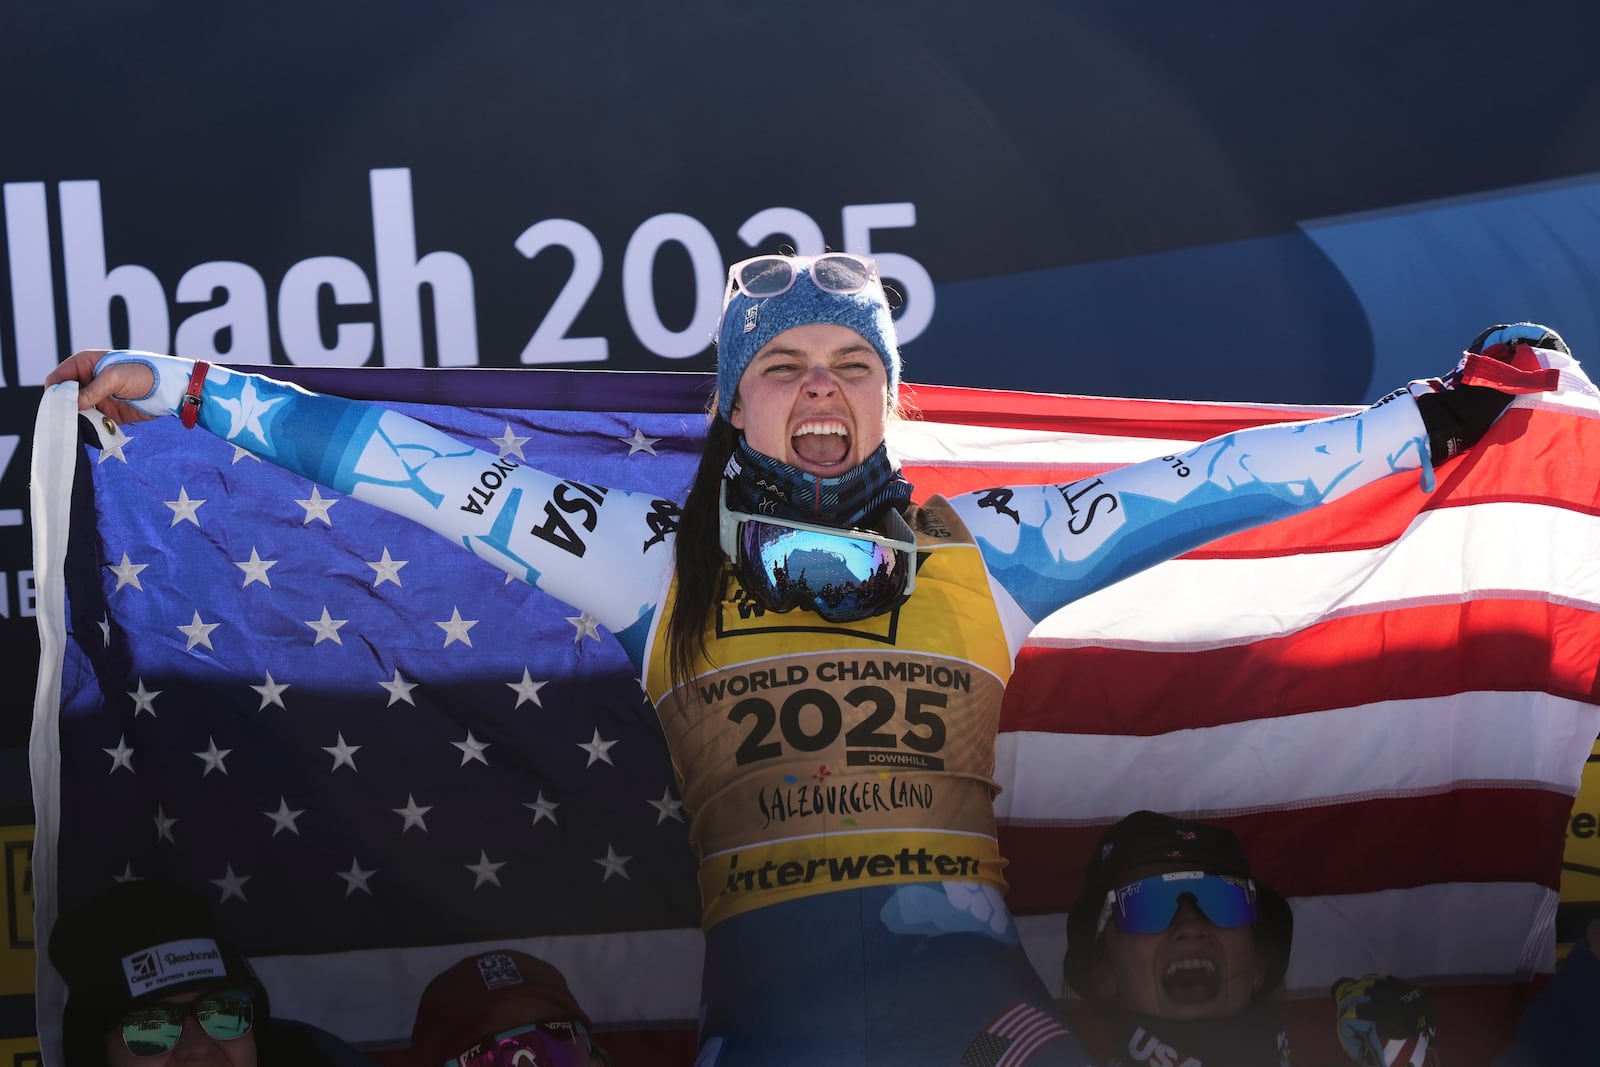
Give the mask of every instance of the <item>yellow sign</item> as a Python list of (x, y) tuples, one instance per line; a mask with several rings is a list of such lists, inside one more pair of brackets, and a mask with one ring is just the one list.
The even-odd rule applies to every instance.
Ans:
[(0, 1065), (7, 1067), (38, 1067), (42, 1063), (39, 1043), (36, 1037), (25, 1037), (21, 1038), (0, 1039)]
[(4, 862), (5, 892), (5, 939), (0, 945), (0, 996), (33, 994), (35, 985), (34, 916), (32, 869), (31, 864), (34, 830), (33, 826), (0, 826), (0, 853)]
[(1568, 822), (1560, 887), (1560, 898), (1563, 904), (1600, 903), (1600, 740), (1592, 748)]

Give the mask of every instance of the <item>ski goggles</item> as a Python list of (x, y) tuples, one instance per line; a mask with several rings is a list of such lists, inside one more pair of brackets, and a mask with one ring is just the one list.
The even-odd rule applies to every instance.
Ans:
[(735, 564), (746, 589), (770, 610), (782, 613), (804, 604), (830, 623), (858, 621), (893, 609), (911, 595), (915, 584), (916, 544), (914, 535), (901, 516), (891, 508), (886, 511), (889, 534), (854, 529), (820, 526), (781, 518), (757, 516), (729, 510), (724, 485), (719, 508), (721, 549)]
[(509, 1030), (481, 1040), (473, 1046), (445, 1063), (442, 1067), (588, 1067), (591, 1045), (587, 1029), (580, 1020), (535, 1023)]
[(207, 1036), (220, 1041), (232, 1040), (250, 1032), (253, 1022), (253, 996), (248, 990), (229, 990), (205, 995), (189, 1003), (156, 1003), (135, 1008), (124, 1014), (115, 1026), (129, 1052), (136, 1056), (155, 1056), (170, 1052), (180, 1040), (186, 1019), (192, 1015)]
[(736, 291), (757, 299), (773, 298), (786, 292), (795, 284), (801, 266), (809, 266), (808, 277), (817, 288), (825, 292), (846, 295), (862, 292), (879, 278), (875, 260), (850, 253), (828, 253), (814, 257), (773, 255), (758, 256), (735, 263), (730, 267), (723, 305), (724, 311)]
[(1127, 884), (1108, 892), (1097, 923), (1096, 935), (1103, 933), (1108, 923), (1114, 922), (1118, 931), (1125, 934), (1159, 933), (1171, 925), (1183, 898), (1188, 897), (1212, 924), (1220, 928), (1230, 928), (1254, 924), (1258, 917), (1255, 883), (1251, 880), (1199, 871), (1181, 871), (1150, 876)]

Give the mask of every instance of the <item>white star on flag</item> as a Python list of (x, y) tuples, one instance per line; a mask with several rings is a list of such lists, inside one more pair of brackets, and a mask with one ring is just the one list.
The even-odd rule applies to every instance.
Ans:
[(277, 812), (265, 812), (261, 813), (273, 822), (274, 826), (272, 834), (275, 838), (280, 831), (287, 830), (299, 837), (299, 832), (296, 822), (297, 818), (304, 813), (304, 809), (296, 810), (290, 809), (287, 804), (286, 798), (280, 796), (280, 804)]
[(275, 705), (281, 708), (285, 707), (281, 695), (291, 685), (275, 683), (270, 671), (267, 671), (263, 685), (251, 685), (250, 688), (257, 692), (261, 697), (261, 703), (257, 710), (263, 710), (270, 705)]
[(475, 760), (489, 766), (483, 751), (493, 742), (478, 742), (469, 729), (466, 739), (460, 742), (451, 742), (452, 746), (457, 748), (463, 752), (460, 765), (464, 766), (470, 761)]
[(175, 627), (185, 634), (188, 640), (185, 651), (193, 650), (198, 645), (203, 645), (208, 649), (213, 649), (210, 639), (211, 632), (220, 626), (219, 622), (208, 624), (203, 622), (198, 611), (194, 611), (192, 623)]
[(435, 624), (445, 631), (446, 635), (443, 647), (449, 647), (454, 641), (459, 641), (471, 647), (472, 643), (468, 632), (473, 626), (477, 625), (479, 620), (463, 620), (457, 607), (453, 607), (451, 619), (444, 621), (436, 621)]
[(415, 707), (415, 702), (411, 696), (411, 691), (420, 684), (406, 681), (397, 667), (392, 680), (378, 683), (382, 688), (389, 692), (390, 696), (387, 706), (392, 706), (398, 701), (402, 701)]
[(646, 801), (658, 811), (657, 826), (669, 818), (682, 822), (683, 818), (681, 812), (682, 802), (672, 797), (670, 789), (664, 789), (662, 797), (659, 801), (653, 800)]
[(542, 819), (549, 819), (554, 825), (559, 825), (555, 815), (555, 809), (560, 806), (558, 802), (547, 800), (540, 791), (535, 802), (524, 802), (524, 806), (534, 811), (533, 825), (537, 826)]
[(587, 743), (577, 743), (577, 746), (587, 752), (589, 756), (586, 768), (594, 765), (596, 761), (603, 761), (614, 766), (609, 754), (609, 749), (618, 742), (602, 740), (597, 727), (595, 728), (591, 742)]
[(243, 889), (244, 884), (253, 876), (247, 875), (236, 875), (228, 863), (223, 877), (219, 879), (210, 879), (211, 883), (217, 886), (223, 891), (219, 903), (225, 902), (232, 897), (236, 897), (242, 902), (247, 902)]
[(116, 749), (102, 748), (104, 752), (112, 757), (113, 763), (108, 773), (113, 773), (120, 767), (124, 767), (132, 773), (136, 773), (131, 764), (132, 749), (126, 745), (125, 735), (121, 735)]
[(331, 528), (331, 520), (328, 513), (331, 506), (339, 502), (338, 498), (325, 499), (321, 497), (318, 485), (313, 485), (310, 499), (297, 499), (296, 503), (305, 509), (306, 515), (301, 525), (307, 525), (314, 519), (319, 519)]
[(507, 422), (503, 435), (498, 438), (490, 438), (488, 439), (498, 447), (498, 457), (503, 458), (509, 455), (514, 455), (519, 461), (526, 460), (521, 446), (532, 438), (519, 436), (514, 433), (511, 426)]
[(400, 815), (403, 819), (402, 834), (414, 826), (427, 833), (428, 831), (423, 817), (432, 810), (432, 806), (419, 806), (412, 795), (408, 793), (407, 803), (404, 808), (390, 809), (396, 814)]
[(325, 604), (322, 610), (322, 614), (320, 620), (306, 620), (305, 624), (315, 630), (317, 635), (313, 643), (314, 646), (325, 640), (331, 640), (338, 644), (342, 645), (342, 640), (338, 633), (339, 628), (348, 623), (349, 619), (332, 619)]
[(641, 451), (645, 452), (653, 456), (657, 454), (652, 446), (660, 441), (660, 438), (648, 437), (643, 434), (642, 430), (636, 427), (632, 438), (615, 438), (619, 441), (629, 446), (629, 456)]
[(157, 812), (154, 819), (158, 834), (158, 840), (164, 839), (176, 845), (172, 830), (178, 820), (174, 817), (170, 818), (166, 816), (161, 805), (158, 805)]
[(101, 437), (102, 452), (97, 462), (97, 466), (104, 463), (108, 459), (114, 457), (127, 465), (127, 461), (121, 450), (133, 439), (119, 426), (112, 423)]
[(112, 566), (112, 571), (118, 578), (116, 590), (120, 590), (126, 585), (132, 585), (136, 590), (144, 591), (137, 575), (149, 566), (148, 564), (132, 564), (127, 553), (123, 552), (120, 564)]
[(335, 873), (348, 884), (344, 895), (348, 897), (358, 890), (371, 894), (371, 890), (368, 881), (378, 871), (374, 870), (363, 870), (355, 858), (353, 858), (350, 871)]
[(335, 771), (342, 765), (348, 765), (353, 771), (357, 771), (353, 756), (363, 746), (357, 745), (348, 745), (340, 731), (336, 736), (336, 745), (332, 747), (322, 746), (322, 750), (330, 754), (333, 758), (333, 765), (329, 772)]
[(197, 511), (199, 506), (205, 503), (205, 499), (193, 500), (187, 496), (186, 487), (180, 487), (179, 499), (164, 502), (166, 506), (173, 510), (174, 514), (168, 528), (173, 527), (181, 521), (188, 521), (198, 527)]
[(135, 701), (134, 713), (136, 718), (141, 713), (147, 712), (153, 717), (157, 716), (153, 704), (154, 698), (160, 695), (162, 691), (150, 691), (145, 688), (142, 677), (140, 677), (135, 691), (130, 691), (127, 695)]
[(363, 561), (376, 572), (373, 584), (374, 589), (387, 581), (403, 588), (398, 573), (401, 568), (407, 565), (409, 560), (393, 560), (388, 549), (385, 545), (380, 561)]
[(214, 770), (219, 770), (226, 776), (227, 770), (223, 760), (233, 751), (229, 749), (218, 749), (213, 738), (208, 735), (208, 749), (204, 751), (191, 753), (203, 761), (204, 767), (202, 778), (208, 775)]
[(518, 698), (514, 708), (519, 707), (525, 702), (532, 702), (535, 706), (542, 707), (542, 703), (539, 697), (539, 692), (549, 681), (534, 681), (525, 665), (521, 682), (504, 683), (516, 693)]
[(480, 861), (474, 865), (464, 865), (466, 869), (475, 875), (474, 890), (487, 883), (491, 883), (497, 887), (501, 886), (497, 873), (499, 869), (506, 865), (505, 861), (496, 863), (490, 861), (485, 851), (480, 850)]
[(266, 572), (279, 561), (273, 560), (261, 560), (256, 547), (252, 546), (249, 561), (234, 561), (236, 566), (244, 572), (245, 576), (242, 587), (247, 587), (257, 581), (270, 588), (271, 584)]
[(608, 843), (606, 856), (592, 861), (604, 868), (605, 872), (601, 882), (608, 881), (613, 874), (618, 875), (625, 879), (630, 879), (624, 866), (633, 857), (623, 856), (618, 856), (612, 846)]
[(565, 617), (567, 622), (575, 626), (574, 644), (578, 643), (586, 636), (599, 642), (598, 623), (588, 612), (582, 612), (577, 616)]

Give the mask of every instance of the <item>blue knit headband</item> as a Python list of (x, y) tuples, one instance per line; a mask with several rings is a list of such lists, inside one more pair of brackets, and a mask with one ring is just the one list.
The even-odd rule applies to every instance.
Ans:
[(736, 291), (724, 312), (717, 339), (719, 413), (729, 419), (740, 379), (756, 353), (777, 335), (795, 327), (817, 324), (839, 325), (855, 331), (871, 344), (881, 358), (887, 373), (890, 400), (897, 394), (900, 375), (900, 361), (892, 317), (880, 283), (875, 281), (863, 291), (852, 294), (830, 293), (819, 288), (810, 280), (810, 263), (802, 258), (796, 260), (797, 278), (788, 290), (776, 296), (757, 299)]

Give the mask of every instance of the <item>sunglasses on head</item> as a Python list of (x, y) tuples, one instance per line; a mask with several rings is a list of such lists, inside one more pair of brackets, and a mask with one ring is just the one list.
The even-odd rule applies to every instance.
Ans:
[(533, 1023), (484, 1038), (446, 1063), (441, 1067), (587, 1067), (592, 1048), (587, 1029), (580, 1020)]
[(911, 595), (915, 584), (915, 537), (901, 516), (891, 508), (885, 512), (891, 534), (810, 524), (776, 517), (754, 515), (730, 510), (724, 485), (720, 501), (720, 546), (735, 564), (745, 588), (768, 609), (780, 613), (805, 605), (829, 622), (854, 622), (891, 610)]
[(253, 1025), (253, 996), (249, 991), (240, 989), (211, 993), (188, 1003), (155, 1003), (132, 1009), (123, 1015), (116, 1026), (128, 1051), (135, 1056), (153, 1056), (168, 1053), (178, 1044), (187, 1017), (193, 1016), (207, 1036), (220, 1041), (232, 1040), (248, 1033)]
[(1119, 933), (1159, 933), (1170, 926), (1183, 899), (1189, 897), (1209, 922), (1222, 929), (1254, 924), (1258, 917), (1255, 883), (1251, 880), (1197, 871), (1183, 871), (1155, 875), (1131, 882), (1108, 892), (1097, 923), (1096, 935), (1103, 933), (1109, 923), (1114, 923)]
[(864, 291), (879, 277), (875, 260), (850, 253), (828, 253), (814, 257), (771, 255), (757, 256), (734, 264), (730, 267), (723, 305), (724, 311), (736, 291), (757, 299), (774, 297), (787, 292), (794, 284), (802, 266), (809, 266), (808, 277), (817, 288), (825, 292), (846, 295)]

